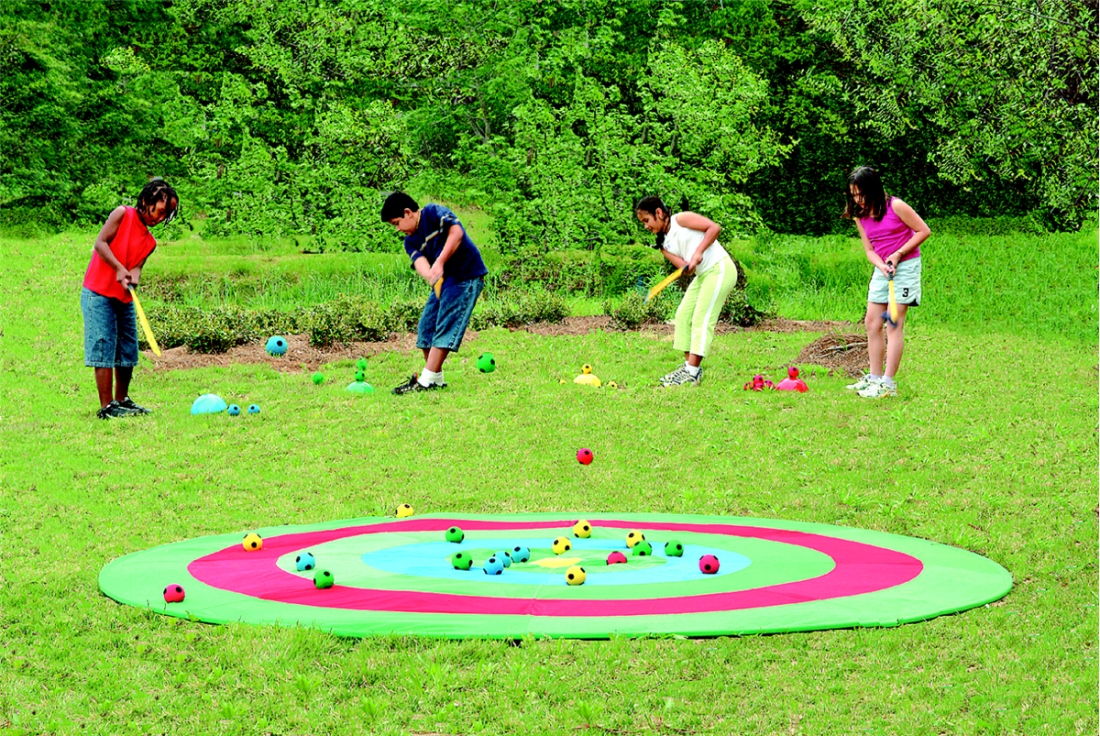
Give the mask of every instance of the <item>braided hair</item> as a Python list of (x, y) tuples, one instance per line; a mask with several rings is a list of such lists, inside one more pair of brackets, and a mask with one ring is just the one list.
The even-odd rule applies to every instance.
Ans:
[[(635, 207), (635, 212), (645, 212), (656, 218), (658, 211), (663, 211), (667, 221), (671, 218), (671, 212), (667, 205), (657, 196), (647, 196), (638, 201)], [(656, 236), (655, 248), (662, 249), (665, 238), (665, 233), (658, 233)]]
[(157, 178), (152, 180), (145, 185), (138, 196), (136, 208), (139, 212), (147, 211), (160, 202), (166, 202), (168, 207), (164, 223), (169, 223), (178, 213), (179, 199), (174, 189), (162, 179)]

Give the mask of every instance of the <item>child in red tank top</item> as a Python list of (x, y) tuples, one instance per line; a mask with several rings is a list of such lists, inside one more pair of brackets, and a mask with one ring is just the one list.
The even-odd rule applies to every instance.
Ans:
[(148, 228), (172, 220), (178, 209), (178, 198), (172, 187), (158, 178), (146, 185), (138, 197), (137, 207), (121, 206), (112, 211), (97, 237), (83, 284), (81, 303), (85, 328), (85, 364), (93, 368), (101, 407), (97, 413), (97, 418), (106, 419), (151, 413), (128, 398), (128, 389), (138, 358), (136, 318), (130, 288), (137, 285), (145, 262), (157, 245)]

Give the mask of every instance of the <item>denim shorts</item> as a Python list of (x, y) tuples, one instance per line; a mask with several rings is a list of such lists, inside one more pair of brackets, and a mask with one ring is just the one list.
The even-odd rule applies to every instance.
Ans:
[(136, 314), (133, 302), (125, 303), (118, 299), (100, 295), (85, 287), (81, 294), (81, 305), (84, 321), (85, 364), (89, 367), (137, 367), (139, 358)]
[(479, 277), (464, 281), (444, 280), (440, 297), (436, 297), (433, 289), (423, 309), (418, 328), (417, 347), (421, 349), (435, 347), (453, 351), (458, 351), (478, 298), (484, 286), (484, 279)]

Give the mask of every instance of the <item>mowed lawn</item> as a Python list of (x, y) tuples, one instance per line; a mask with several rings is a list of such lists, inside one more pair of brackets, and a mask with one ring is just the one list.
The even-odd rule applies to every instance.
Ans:
[[(599, 332), (577, 337), (547, 337), (499, 329), (483, 331), (448, 364), (446, 392), (396, 398), (386, 391), (420, 366), (411, 354), (387, 353), (370, 359), (366, 380), (383, 390), (368, 398), (343, 391), (353, 372), (351, 360), (325, 368), (331, 380), (315, 387), (307, 374), (246, 365), (162, 372), (143, 359), (130, 394), (156, 412), (148, 418), (106, 423), (93, 419), (97, 404), (91, 370), (84, 367), (79, 292), (92, 238), (85, 233), (3, 244), (2, 457), (0, 535), (0, 734), (691, 734), (1097, 734), (1097, 566), (1098, 372), (1096, 343), (916, 320), (910, 327), (899, 399), (872, 403), (853, 397), (841, 377), (811, 376), (808, 395), (741, 391), (755, 372), (776, 378), (818, 334), (742, 332), (718, 337), (700, 389), (662, 391), (652, 385), (678, 361), (669, 341), (646, 333)], [(1016, 584), (1003, 600), (957, 615), (899, 627), (708, 639), (447, 641), (410, 637), (339, 639), (315, 630), (193, 623), (118, 604), (98, 592), (97, 574), (111, 559), (162, 543), (276, 525), (387, 515), (404, 501), (421, 513), (606, 512), (692, 513), (829, 523), (913, 536), (971, 550), (1008, 568)], [(191, 401), (204, 392), (263, 408), (258, 416), (190, 416)], [(589, 391), (570, 382), (584, 362), (622, 389)], [(483, 350), (495, 354), (498, 371), (481, 375), (473, 364)], [(592, 447), (597, 459), (587, 468), (574, 460), (577, 448)]]

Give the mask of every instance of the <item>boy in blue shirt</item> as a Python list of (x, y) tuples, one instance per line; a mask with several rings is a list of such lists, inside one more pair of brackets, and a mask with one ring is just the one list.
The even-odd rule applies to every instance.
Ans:
[(487, 271), (480, 253), (453, 212), (442, 205), (427, 204), (422, 210), (407, 193), (395, 192), (386, 199), (381, 212), (381, 220), (405, 234), (404, 247), (412, 261), (412, 266), (433, 288), (423, 309), (418, 328), (417, 347), (423, 351), (426, 365), (419, 374), (393, 389), (394, 394), (400, 395), (412, 392), (432, 390), (444, 387), (443, 364), (449, 353), (458, 351), (477, 300), (483, 288)]

